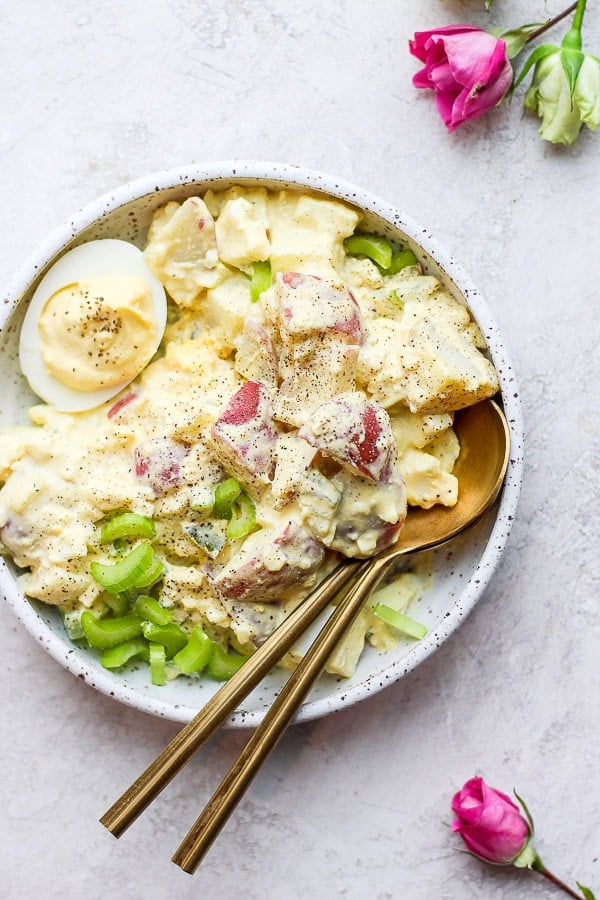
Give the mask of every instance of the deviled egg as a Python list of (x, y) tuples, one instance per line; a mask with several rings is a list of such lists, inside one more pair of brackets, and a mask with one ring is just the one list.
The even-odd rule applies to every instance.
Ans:
[(165, 289), (148, 267), (141, 250), (127, 241), (112, 239), (98, 239), (78, 246), (61, 257), (46, 274), (34, 293), (22, 326), (19, 351), (22, 370), (34, 393), (60, 411), (77, 412), (91, 409), (116, 395), (141, 372), (155, 354), (164, 333), (167, 313)]

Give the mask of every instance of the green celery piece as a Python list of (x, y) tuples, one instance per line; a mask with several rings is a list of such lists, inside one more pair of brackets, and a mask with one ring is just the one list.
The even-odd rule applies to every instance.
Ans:
[(254, 503), (250, 497), (243, 491), (232, 506), (232, 514), (226, 530), (226, 534), (229, 539), (235, 540), (244, 537), (254, 530), (256, 525), (256, 511)]
[(103, 597), (110, 608), (114, 616), (119, 617), (126, 615), (128, 613), (130, 605), (130, 601), (126, 593), (116, 594), (112, 594), (108, 592)]
[(136, 614), (144, 621), (148, 621), (155, 625), (165, 625), (171, 622), (173, 617), (171, 610), (164, 607), (154, 598), (150, 596), (141, 594), (136, 599), (133, 609)]
[(131, 614), (123, 617), (104, 619), (98, 619), (90, 611), (84, 611), (81, 616), (81, 625), (86, 638), (90, 646), (97, 649), (107, 649), (139, 636), (142, 632), (142, 620), (136, 615)]
[(139, 582), (142, 577), (149, 569), (154, 561), (154, 551), (151, 544), (146, 541), (142, 541), (114, 564), (103, 564), (93, 561), (90, 565), (90, 573), (95, 580), (110, 593), (119, 594), (133, 587), (142, 586)]
[(152, 643), (157, 643), (163, 645), (165, 649), (167, 659), (172, 659), (174, 655), (185, 647), (188, 639), (186, 634), (179, 626), (174, 623), (169, 623), (165, 625), (156, 625), (151, 622), (142, 622), (142, 632), (145, 638)]
[(100, 542), (105, 543), (112, 542), (117, 539), (130, 538), (142, 538), (153, 539), (156, 534), (156, 529), (153, 521), (151, 518), (128, 511), (116, 515), (102, 525), (100, 535)]
[(192, 632), (185, 647), (173, 656), (173, 661), (183, 674), (202, 671), (208, 663), (212, 653), (213, 647), (213, 642), (199, 626), (196, 626)]
[(235, 653), (230, 653), (225, 650), (218, 643), (213, 643), (211, 654), (208, 663), (208, 672), (213, 679), (220, 681), (225, 681), (232, 677), (246, 661), (248, 657)]
[(73, 610), (65, 613), (63, 617), (64, 625), (68, 635), (71, 640), (78, 640), (84, 637), (84, 633), (81, 623), (82, 610)]
[(402, 250), (393, 250), (392, 257), (389, 267), (381, 269), (382, 274), (386, 276), (390, 276), (395, 274), (405, 268), (409, 266), (417, 265), (417, 259), (412, 250), (408, 249)]
[(138, 657), (148, 660), (148, 643), (143, 637), (137, 637), (124, 642), (103, 651), (101, 658), (101, 664), (106, 668), (111, 669), (118, 668), (128, 662), (132, 659)]
[(272, 284), (272, 274), (270, 261), (260, 261), (253, 263), (249, 289), (250, 289), (250, 298), (251, 302), (256, 302), (264, 291), (270, 288)]
[(232, 506), (234, 502), (240, 495), (242, 491), (241, 485), (236, 478), (230, 477), (216, 486), (212, 513), (214, 517), (221, 519), (229, 519), (231, 515)]
[(385, 237), (376, 234), (364, 233), (358, 232), (346, 238), (343, 243), (346, 253), (351, 256), (365, 256), (373, 261), (379, 267), (383, 269), (389, 268), (392, 262), (392, 245)]
[(427, 627), (406, 615), (382, 603), (377, 603), (373, 609), (373, 613), (384, 622), (409, 636), (418, 640), (423, 638), (427, 632)]
[(156, 686), (163, 686), (166, 682), (166, 654), (165, 647), (158, 643), (151, 642), (149, 645), (149, 659), (151, 678), (152, 684)]
[(404, 302), (399, 296), (395, 289), (390, 292), (389, 298), (391, 301), (400, 307), (404, 307)]
[(136, 579), (134, 587), (139, 588), (148, 588), (155, 584), (164, 574), (165, 568), (161, 560), (155, 557), (149, 567)]

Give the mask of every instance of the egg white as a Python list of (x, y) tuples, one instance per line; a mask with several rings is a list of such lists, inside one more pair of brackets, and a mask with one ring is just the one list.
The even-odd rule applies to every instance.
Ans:
[(20, 337), (19, 353), (21, 368), (31, 388), (40, 398), (60, 411), (69, 412), (79, 412), (91, 409), (117, 395), (138, 373), (118, 384), (91, 391), (80, 391), (63, 384), (48, 371), (42, 356), (42, 344), (38, 326), (39, 319), (45, 304), (51, 296), (66, 285), (90, 278), (111, 275), (129, 275), (141, 278), (148, 284), (152, 294), (153, 316), (157, 327), (155, 346), (156, 351), (163, 335), (167, 316), (167, 302), (164, 288), (148, 267), (141, 250), (131, 243), (116, 239), (98, 239), (83, 244), (69, 251), (55, 263), (43, 278), (34, 293), (23, 322)]

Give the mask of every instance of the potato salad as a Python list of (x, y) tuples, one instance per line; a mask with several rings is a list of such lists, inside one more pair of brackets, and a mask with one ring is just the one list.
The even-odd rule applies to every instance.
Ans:
[[(0, 548), (21, 568), (19, 583), (26, 596), (60, 607), (69, 636), (96, 649), (108, 669), (148, 661), (155, 685), (182, 674), (226, 679), (343, 557), (368, 557), (395, 543), (410, 506), (455, 505), (460, 487), (452, 471), (460, 449), (452, 427), (454, 411), (494, 395), (500, 387), (479, 329), (466, 308), (420, 267), (413, 251), (367, 229), (359, 210), (321, 194), (240, 186), (168, 203), (154, 213), (143, 251), (115, 247), (125, 242), (97, 240), (71, 251), (73, 271), (50, 269), (31, 303), (21, 337), (21, 366), (40, 402), (30, 409), (31, 424), (0, 430)], [(416, 570), (395, 575), (372, 599), (327, 667), (330, 673), (350, 677), (367, 641), (385, 651), (403, 630), (402, 612), (425, 587), (426, 576)], [(290, 653), (283, 664), (293, 666), (298, 654)]]

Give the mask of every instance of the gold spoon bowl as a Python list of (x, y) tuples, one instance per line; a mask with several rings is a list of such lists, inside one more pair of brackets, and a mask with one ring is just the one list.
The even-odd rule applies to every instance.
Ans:
[(435, 506), (430, 509), (411, 508), (396, 544), (378, 556), (381, 560), (416, 550), (422, 550), (439, 545), (455, 536), (480, 517), (495, 500), (502, 486), (509, 462), (510, 436), (507, 421), (498, 404), (492, 400), (459, 411), (455, 416), (454, 427), (460, 440), (460, 453), (453, 470), (459, 482), (459, 500), (454, 507)]

